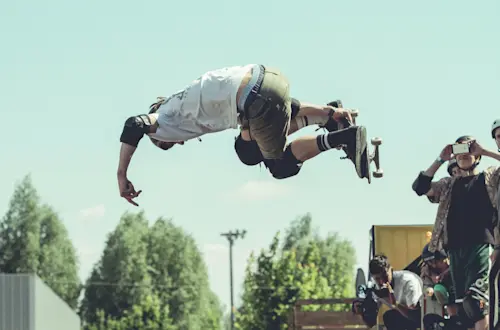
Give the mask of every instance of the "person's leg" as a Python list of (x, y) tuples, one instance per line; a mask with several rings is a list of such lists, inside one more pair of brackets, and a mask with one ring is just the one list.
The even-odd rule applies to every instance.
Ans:
[(461, 304), (463, 300), (465, 293), (465, 276), (464, 278), (465, 271), (463, 268), (462, 264), (461, 249), (451, 249), (448, 251), (450, 262), (450, 273), (452, 281), (451, 292), (451, 296), (454, 296), (456, 304)]
[(457, 314), (457, 307), (456, 302), (455, 291), (453, 287), (453, 286), (451, 275), (447, 276), (446, 276), (442, 283), (444, 285), (448, 292), (448, 301), (446, 304), (446, 312), (449, 316), (453, 316)]
[(251, 138), (255, 140), (261, 151), (264, 159), (282, 159), (287, 142), (287, 136), (289, 131), (291, 116), (291, 98), (289, 94), (289, 84), (287, 79), (277, 70), (265, 68), (264, 76), (258, 94), (245, 109), (248, 119), (248, 124)]
[(390, 310), (384, 313), (383, 318), (384, 325), (387, 330), (412, 330), (420, 328), (420, 312), (416, 310), (410, 312), (409, 318), (404, 317), (399, 311), (395, 310)]
[[(291, 99), (289, 93), (289, 84), (287, 79), (277, 70), (266, 68), (264, 78), (261, 85), (258, 97), (249, 105), (247, 110), (250, 135), (257, 143), (265, 160), (282, 159), (286, 148), (286, 141), (290, 126), (291, 110)], [(322, 152), (330, 149), (342, 144), (348, 144), (350, 147), (350, 151), (360, 159), (362, 154), (359, 151), (366, 143), (366, 129), (361, 127), (351, 130), (338, 131), (318, 136), (314, 136), (302, 137), (292, 142), (289, 150), (298, 161), (303, 162), (317, 155)], [(361, 148), (356, 148), (358, 143)]]
[(464, 310), (470, 320), (471, 319), (475, 324), (475, 329), (487, 330), (488, 324), (488, 320), (489, 308), (488, 310), (489, 294), (488, 279), (490, 264), (489, 260), (490, 248), (489, 244), (480, 244), (466, 249), (465, 278), (465, 282), (467, 290), (465, 294), (463, 304)]

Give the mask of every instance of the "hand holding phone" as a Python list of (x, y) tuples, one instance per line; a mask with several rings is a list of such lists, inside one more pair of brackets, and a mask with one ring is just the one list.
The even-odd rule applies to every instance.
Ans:
[(470, 153), (470, 144), (468, 143), (458, 143), (452, 145), (452, 152), (454, 155), (465, 154)]

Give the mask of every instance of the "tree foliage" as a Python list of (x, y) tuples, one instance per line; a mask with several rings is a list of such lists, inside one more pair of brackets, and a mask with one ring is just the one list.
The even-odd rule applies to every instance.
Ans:
[[(209, 287), (207, 270), (201, 254), (193, 239), (169, 220), (160, 218), (150, 228), (144, 214), (141, 212), (137, 214), (125, 214), (121, 219), (115, 231), (109, 235), (101, 260), (96, 265), (87, 282), (85, 293), (81, 308), (81, 314), (89, 330), (102, 325), (103, 320), (120, 324), (129, 318), (132, 312), (136, 315), (143, 310), (144, 302), (158, 302), (156, 309), (159, 313), (157, 318), (164, 321), (155, 323), (158, 329), (190, 330), (195, 329), (220, 329), (221, 319), (221, 312), (218, 299)], [(145, 316), (144, 327), (149, 319)]]
[(337, 298), (351, 297), (355, 294), (353, 281), (355, 274), (356, 252), (350, 241), (343, 239), (336, 233), (329, 233), (323, 239), (318, 231), (312, 227), (312, 218), (309, 213), (294, 220), (291, 225), (287, 230), (283, 245), (281, 250), (295, 250), (299, 261), (306, 253), (310, 244), (316, 245), (320, 253), (319, 270), (322, 275), (326, 278), (333, 292), (333, 296)]
[[(247, 266), (243, 288), (242, 304), (237, 313), (236, 324), (238, 329), (252, 330), (263, 329), (286, 329), (289, 322), (290, 313), (295, 302), (299, 299), (340, 298), (349, 296), (353, 290), (351, 287), (355, 261), (354, 250), (348, 241), (340, 240), (337, 235), (330, 235), (323, 239), (318, 235), (313, 233), (311, 226), (311, 216), (308, 214), (293, 222), (281, 244), (279, 238), (280, 232), (276, 234), (268, 249), (262, 251), (257, 258), (252, 253)], [(308, 310), (316, 310), (319, 306), (308, 306)], [(340, 307), (330, 306), (329, 309)]]
[(76, 309), (81, 286), (78, 276), (78, 262), (75, 250), (64, 225), (55, 211), (47, 205), (41, 205), (39, 197), (28, 174), (16, 187), (9, 203), (8, 209), (0, 224), (0, 272), (9, 273), (35, 273), (57, 294), (73, 308)]

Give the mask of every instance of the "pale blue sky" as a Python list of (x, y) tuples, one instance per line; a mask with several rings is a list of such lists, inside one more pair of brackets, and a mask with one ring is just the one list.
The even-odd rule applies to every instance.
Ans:
[[(235, 247), (236, 295), (239, 291), (248, 252), (266, 246), (276, 231), (284, 228), (297, 216), (310, 211), (322, 232), (336, 231), (354, 242), (359, 264), (366, 265), (368, 256), (368, 231), (373, 224), (420, 224), (433, 222), (436, 207), (415, 196), (410, 186), (418, 171), (427, 167), (446, 144), (463, 134), (475, 134), (484, 145), (493, 148), (488, 129), (495, 118), (500, 117), (498, 95), (500, 89), (499, 2), (495, 0), (481, 1), (474, 5), (469, 1), (311, 1), (257, 0), (249, 2), (224, 0), (173, 2), (155, 0), (144, 2), (104, 1), (18, 0), (0, 4), (0, 110), (4, 121), (1, 132), (4, 153), (0, 165), (0, 211), (4, 211), (15, 183), (30, 171), (43, 200), (53, 205), (63, 218), (81, 256), (81, 275), (84, 280), (103, 248), (105, 236), (112, 230), (123, 212), (138, 210), (119, 197), (115, 175), (122, 123), (128, 116), (145, 112), (157, 96), (173, 93), (206, 71), (226, 66), (256, 63), (278, 67), (289, 77), (293, 97), (321, 104), (340, 97), (346, 106), (361, 108), (359, 123), (367, 126), (369, 136), (383, 137), (382, 163), (386, 176), (370, 184), (358, 178), (349, 160), (340, 161), (341, 151), (327, 152), (305, 164), (300, 175), (286, 181), (274, 181), (264, 169), (240, 165), (232, 148), (236, 130), (203, 137), (203, 143), (194, 140), (165, 154), (143, 139), (130, 169), (130, 179), (143, 193), (138, 201), (151, 219), (161, 215), (171, 217), (197, 239), (209, 266), (212, 287), (225, 304), (229, 304), (227, 241), (218, 234), (229, 229), (246, 228), (249, 235)], [(301, 135), (315, 132), (310, 128)]]

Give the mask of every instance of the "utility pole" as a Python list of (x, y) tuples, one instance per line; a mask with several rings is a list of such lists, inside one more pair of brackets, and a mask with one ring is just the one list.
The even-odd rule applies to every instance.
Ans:
[(238, 230), (234, 231), (230, 231), (225, 233), (221, 233), (220, 235), (226, 237), (229, 243), (229, 252), (230, 274), (230, 292), (231, 314), (231, 330), (234, 330), (234, 308), (235, 310), (234, 304), (233, 281), (233, 257), (232, 252), (234, 241), (239, 238), (243, 239), (246, 233), (246, 230)]

